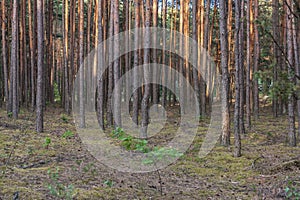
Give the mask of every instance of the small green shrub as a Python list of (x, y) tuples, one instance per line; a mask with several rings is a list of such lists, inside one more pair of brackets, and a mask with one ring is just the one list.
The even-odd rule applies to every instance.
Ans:
[(112, 137), (115, 138), (116, 138), (121, 141), (121, 146), (122, 146), (127, 150), (133, 150), (145, 153), (149, 152), (149, 148), (147, 147), (148, 141), (144, 139), (140, 139), (132, 137), (133, 136), (128, 135), (124, 132), (122, 128), (117, 127), (116, 129), (112, 131)]
[(46, 137), (43, 144), (43, 147), (48, 148), (51, 143), (51, 138), (47, 137)]
[(65, 123), (69, 123), (67, 122), (69, 121), (66, 115), (62, 114), (61, 116), (61, 120)]
[(9, 118), (12, 118), (13, 113), (12, 112), (8, 112), (7, 115)]
[(75, 195), (75, 189), (73, 185), (72, 184), (68, 185), (65, 185), (58, 180), (59, 178), (59, 168), (57, 167), (55, 171), (48, 169), (47, 173), (51, 181), (51, 183), (48, 183), (47, 186), (48, 189), (50, 194), (54, 196), (62, 199), (71, 200)]
[(112, 187), (114, 183), (112, 180), (106, 180), (102, 183), (104, 184), (108, 186), (108, 187)]
[(298, 184), (294, 184), (293, 181), (289, 180), (288, 183), (288, 185), (285, 189), (285, 194), (287, 199), (300, 200), (300, 191), (299, 186)]
[(61, 137), (66, 139), (73, 138), (74, 137), (74, 133), (72, 131), (68, 130), (67, 131), (63, 133)]
[(163, 148), (156, 147), (152, 150), (154, 151), (149, 152), (147, 158), (142, 161), (144, 165), (145, 164), (152, 164), (160, 160), (167, 159), (169, 157), (173, 157), (173, 158), (182, 156), (184, 154), (180, 152), (173, 148), (167, 148), (161, 147)]

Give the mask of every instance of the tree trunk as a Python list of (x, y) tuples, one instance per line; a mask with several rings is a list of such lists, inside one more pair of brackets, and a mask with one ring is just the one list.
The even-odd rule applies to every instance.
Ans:
[[(254, 21), (255, 19), (254, 28), (254, 33), (255, 37), (254, 46), (254, 55), (253, 72), (254, 74), (258, 71), (260, 55), (260, 50), (259, 37), (258, 26), (256, 21), (258, 20), (259, 10), (258, 0), (254, 0)], [(255, 120), (258, 120), (259, 116), (259, 96), (258, 81), (257, 79), (253, 79), (253, 112)]]
[[(98, 118), (98, 122), (101, 128), (104, 129), (104, 94), (103, 96), (104, 90), (104, 85), (103, 78), (104, 76), (102, 68), (103, 66), (104, 60), (103, 46), (98, 47), (98, 55), (100, 55), (101, 56), (97, 56), (98, 72), (98, 95), (97, 106)], [(95, 26), (98, 26), (98, 40), (97, 42), (99, 43), (103, 41), (103, 34), (102, 15), (102, 2), (97, 0), (95, 4), (98, 6), (97, 10), (98, 20), (98, 24), (95, 24)], [(96, 39), (95, 41), (95, 47), (97, 46)]]
[(70, 96), (69, 89), (69, 76), (68, 57), (68, 14), (68, 0), (64, 0), (64, 4), (63, 9), (64, 7), (63, 14), (64, 12), (63, 23), (63, 51), (64, 69), (64, 104), (65, 112), (68, 114), (70, 114), (70, 103), (69, 94)]
[(243, 0), (241, 2), (240, 18), (240, 22), (239, 41), (239, 65), (240, 69), (239, 74), (240, 74), (239, 78), (240, 100), (240, 115), (239, 120), (240, 132), (241, 134), (245, 134), (244, 115), (245, 96), (244, 79), (244, 36), (244, 5), (245, 1)]
[[(111, 98), (113, 90), (113, 81), (114, 83), (113, 74), (113, 64), (109, 63), (108, 74), (108, 88), (107, 92), (108, 96), (107, 103), (107, 122), (109, 126), (112, 126), (113, 124), (113, 115), (112, 111), (113, 107), (111, 100)], [(110, 8), (110, 12), (109, 37), (111, 39), (113, 37), (114, 29), (114, 19), (113, 21), (114, 10), (113, 5), (114, 1), (111, 1)], [(108, 48), (109, 54), (108, 56), (112, 58), (113, 58), (114, 41), (111, 40), (110, 39)]]
[(221, 143), (224, 145), (229, 145), (230, 143), (230, 127), (229, 108), (229, 104), (228, 91), (229, 87), (228, 66), (228, 41), (227, 22), (227, 18), (226, 5), (225, 0), (220, 0), (220, 31), (221, 53), (221, 58), (222, 80), (222, 84), (221, 88), (222, 98), (221, 102), (222, 110), (222, 130)]
[[(158, 13), (158, 0), (153, 0), (153, 27), (157, 27)], [(159, 100), (158, 84), (153, 84), (152, 88), (153, 96), (153, 104), (158, 104)], [(152, 50), (153, 58), (153, 63), (158, 63), (157, 56), (157, 50), (155, 49)], [(154, 67), (153, 72), (153, 76), (156, 80), (155, 81), (156, 83), (159, 77), (159, 74), (156, 67), (155, 69)], [(155, 44), (157, 41), (157, 37), (155, 32), (153, 38), (153, 43)], [(162, 14), (164, 15), (165, 7), (165, 1), (163, 0), (162, 2), (163, 6), (163, 10)], [(155, 111), (157, 111), (158, 106), (155, 106)], [(164, 17), (162, 17), (163, 23), (164, 25)], [(162, 53), (164, 54), (164, 50)], [(163, 61), (162, 61), (163, 63), (165, 62)]]
[[(293, 43), (292, 18), (291, 19), (292, 14), (290, 9), (292, 5), (292, 1), (291, 0), (287, 0), (286, 2), (287, 6), (288, 6), (286, 15), (287, 31), (287, 49), (288, 69), (289, 79), (290, 83), (295, 83), (295, 80), (294, 71), (291, 65), (293, 65), (294, 61), (293, 56)], [(291, 91), (288, 98), (288, 109), (289, 127), (288, 138), (288, 142), (290, 146), (296, 146), (296, 140), (295, 119), (295, 96), (294, 92)]]
[(235, 99), (234, 120), (234, 139), (235, 147), (234, 156), (236, 157), (240, 157), (241, 155), (241, 149), (240, 128), (240, 108), (241, 104), (240, 99), (241, 95), (240, 84), (240, 75), (241, 65), (240, 58), (241, 60), (240, 53), (240, 38), (241, 24), (240, 20), (241, 14), (241, 8), (240, 1), (235, 1), (235, 50), (234, 48), (235, 56)]
[[(274, 40), (273, 49), (274, 62), (273, 77), (273, 81), (276, 82), (278, 81), (278, 64), (279, 66), (281, 65), (280, 60), (280, 53), (279, 48), (276, 43), (278, 41), (280, 41), (279, 21), (279, 0), (272, 0), (273, 9), (272, 11), (272, 15), (273, 33)], [(274, 117), (277, 117), (278, 115), (278, 100), (276, 96), (274, 94), (272, 101), (273, 113)]]
[[(145, 89), (142, 100), (141, 105), (142, 120), (141, 125), (141, 135), (139, 135), (143, 138), (147, 138), (147, 131), (149, 120), (149, 108), (150, 88), (150, 71), (149, 66), (145, 66), (147, 67), (144, 67), (144, 75)], [(151, 0), (146, 0), (145, 8), (146, 10), (145, 24), (144, 39), (144, 64), (146, 64), (146, 65), (150, 63), (150, 44), (151, 40), (150, 35), (151, 34), (149, 29), (150, 25), (151, 14), (150, 1)]]
[[(162, 91), (161, 100), (161, 104), (164, 109), (162, 109), (163, 113), (162, 112), (162, 116), (165, 116), (166, 113), (165, 113), (167, 97), (167, 88), (165, 87), (167, 83), (168, 73), (166, 70), (162, 69), (162, 74), (161, 72), (162, 80)], [(162, 2), (162, 25), (163, 29), (165, 29), (167, 24), (166, 25), (167, 15), (167, 2), (168, 1), (164, 0)], [(163, 44), (162, 59), (162, 64), (166, 65), (166, 52), (164, 51), (166, 48), (166, 36), (164, 31), (162, 40)], [(172, 43), (172, 27), (171, 29), (170, 44)], [(157, 89), (159, 90), (155, 92), (158, 93), (158, 99), (159, 97), (159, 92), (160, 88)], [(170, 57), (171, 59), (171, 56)]]
[[(179, 77), (179, 89), (181, 109), (182, 114), (186, 113), (185, 112), (184, 108), (185, 106), (185, 98), (183, 85), (185, 84), (183, 84), (184, 78), (183, 80), (184, 74), (184, 58), (179, 58), (179, 73), (182, 75), (180, 79)], [(180, 15), (179, 28), (179, 32), (183, 34), (184, 32), (184, 14), (185, 0), (181, 0), (183, 1), (180, 1)], [(179, 47), (179, 51), (182, 52), (183, 52), (184, 48), (183, 45), (184, 41), (178, 41), (180, 42)]]
[[(293, 15), (291, 15), (292, 21), (293, 43), (294, 54), (295, 62), (295, 72), (297, 76), (300, 77), (300, 65), (299, 56), (300, 58), (299, 50), (300, 50), (298, 45), (300, 41), (297, 42), (297, 32), (298, 30), (298, 35), (300, 35), (299, 30), (300, 27), (296, 28), (296, 23), (295, 16)], [(300, 140), (300, 96), (299, 91), (297, 95), (296, 93), (297, 101), (297, 105), (298, 123), (298, 140)], [(299, 78), (298, 78), (296, 82), (298, 86), (299, 84), (300, 86), (300, 82)], [(295, 12), (294, 6), (292, 4), (292, 12)], [(297, 16), (300, 16), (300, 12), (299, 15)], [(299, 21), (300, 23), (300, 20), (298, 20)], [(299, 5), (300, 7), (300, 4)]]
[(18, 75), (18, 60), (16, 59), (18, 55), (18, 3), (19, 1), (18, 0), (14, 0), (13, 3), (12, 22), (12, 33), (11, 52), (11, 78), (12, 76), (11, 83), (11, 88), (12, 96), (11, 94), (12, 112), (13, 116), (16, 120), (18, 117), (18, 84), (17, 86), (18, 79), (17, 81)]
[(43, 97), (44, 99), (43, 92), (43, 88), (44, 80), (43, 82), (44, 64), (44, 38), (43, 17), (43, 0), (37, 0), (37, 40), (38, 38), (37, 47), (38, 54), (37, 61), (37, 70), (38, 68), (37, 75), (37, 84), (36, 109), (36, 116), (37, 114), (36, 123), (36, 129), (38, 133), (43, 132)]
[(139, 32), (137, 29), (140, 25), (140, 8), (140, 4), (139, 0), (135, 0), (134, 2), (135, 10), (135, 29), (134, 46), (136, 50), (134, 52), (134, 66), (133, 88), (135, 88), (138, 90), (134, 91), (133, 98), (133, 122), (138, 126), (139, 105), (139, 95), (138, 82), (139, 77), (138, 74), (140, 73), (138, 73), (139, 59), (139, 49), (138, 51), (139, 43), (139, 38), (138, 36)]
[[(121, 88), (118, 84), (118, 82), (120, 78), (120, 73), (119, 58), (117, 58), (114, 62), (114, 87), (115, 85), (114, 92), (114, 105), (113, 107), (114, 111), (115, 127), (122, 127), (121, 116)], [(114, 35), (116, 35), (115, 37), (114, 46), (114, 55), (119, 55), (120, 48), (119, 45), (119, 39), (117, 35), (118, 34), (119, 34), (119, 2), (118, 0), (114, 0), (114, 16), (113, 14), (114, 22)]]
[(6, 108), (7, 112), (9, 112), (9, 94), (8, 77), (7, 57), (6, 40), (6, 24), (7, 20), (6, 15), (6, 9), (5, 0), (2, 0), (1, 4), (2, 16), (1, 26), (2, 28), (2, 57), (3, 63), (4, 81), (4, 89)]
[[(197, 22), (196, 18), (197, 12), (197, 6), (198, 0), (193, 0), (192, 3), (192, 14), (193, 18), (192, 23), (192, 37), (195, 41), (199, 41), (198, 40), (197, 33), (198, 35), (197, 26)], [(200, 92), (199, 85), (198, 72), (196, 68), (194, 66), (193, 68), (193, 78), (194, 88), (196, 95), (196, 106), (197, 104), (199, 105), (198, 109), (200, 112)], [(193, 47), (193, 55), (194, 63), (198, 63), (198, 47), (196, 48)], [(198, 116), (200, 116), (200, 113), (197, 113)]]
[(251, 42), (252, 35), (251, 31), (252, 17), (252, 0), (249, 0), (247, 4), (247, 50), (246, 67), (247, 65), (246, 74), (246, 119), (247, 129), (250, 129), (251, 127), (251, 85), (251, 65), (252, 67), (251, 58), (252, 51), (251, 46)]
[(84, 0), (80, 0), (79, 3), (79, 47), (79, 63), (80, 69), (79, 67), (80, 85), (79, 93), (80, 111), (80, 125), (79, 123), (80, 128), (85, 128), (85, 100), (84, 79), (85, 81), (84, 72), (84, 9)]

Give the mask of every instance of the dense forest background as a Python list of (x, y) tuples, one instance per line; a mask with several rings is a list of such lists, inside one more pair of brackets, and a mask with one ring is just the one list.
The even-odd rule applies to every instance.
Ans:
[[(204, 74), (192, 68), (186, 59), (165, 51), (146, 48), (131, 52), (113, 61), (103, 76), (97, 76), (96, 108), (98, 123), (103, 130), (119, 132), (122, 125), (120, 104), (126, 100), (130, 100), (130, 111), (133, 122), (141, 127), (141, 137), (147, 138), (147, 127), (150, 122), (149, 115), (149, 107), (153, 104), (159, 104), (167, 109), (170, 116), (178, 111), (179, 101), (184, 99), (184, 92), (177, 96), (168, 89), (156, 84), (147, 84), (131, 95), (129, 88), (134, 86), (139, 78), (136, 71), (133, 80), (129, 80), (125, 88), (114, 90), (118, 80), (127, 72), (142, 64), (149, 63), (162, 63), (179, 72), (188, 80), (197, 94), (195, 98), (199, 105), (199, 120), (206, 120), (210, 117), (213, 98), (209, 92), (212, 86), (204, 81), (212, 77), (220, 77), (220, 88), (214, 89), (214, 97), (219, 101), (222, 114), (222, 128), (220, 132), (220, 144), (227, 147), (234, 143), (233, 153), (234, 157), (242, 156), (242, 139), (253, 132), (257, 123), (268, 123), (274, 119), (284, 122), (284, 134), (280, 136), (283, 143), (295, 148), (300, 139), (300, 52), (300, 3), (296, 0), (190, 0), (62, 0), (1, 0), (1, 51), (0, 74), (0, 107), (6, 111), (3, 119), (23, 120), (23, 113), (34, 113), (35, 129), (39, 134), (45, 131), (45, 123), (44, 116), (51, 115), (53, 109), (63, 109), (63, 121), (71, 118), (73, 88), (76, 77), (81, 76), (79, 97), (80, 107), (80, 128), (85, 127), (85, 104), (87, 100), (84, 95), (88, 89), (83, 80), (88, 77), (84, 75), (83, 68), (84, 59), (102, 42), (117, 34), (136, 28), (160, 27), (171, 30), (170, 36), (154, 37), (155, 42), (148, 38), (140, 42), (138, 36), (123, 43), (115, 42), (113, 48), (103, 46), (103, 51), (109, 54), (118, 54), (120, 48), (131, 42), (135, 45), (170, 41), (170, 48), (183, 48), (183, 42), (176, 43), (175, 36), (178, 32), (197, 41), (199, 45), (198, 52), (205, 50), (211, 57), (216, 65), (213, 71), (208, 64), (206, 70), (214, 74)], [(150, 69), (143, 72), (143, 78), (146, 83), (153, 73), (158, 73)], [(169, 76), (164, 70), (161, 75), (174, 82), (174, 87), (181, 87), (174, 81), (176, 77)], [(114, 104), (111, 100), (111, 94), (115, 90), (117, 97)], [(265, 118), (265, 111), (271, 118)], [(298, 161), (292, 164), (300, 165)], [(146, 31), (145, 36), (151, 33)]]

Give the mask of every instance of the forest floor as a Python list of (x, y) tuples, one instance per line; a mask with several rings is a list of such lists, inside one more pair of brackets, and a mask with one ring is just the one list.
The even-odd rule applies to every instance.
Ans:
[[(26, 110), (21, 109), (18, 121), (8, 117), (6, 111), (0, 109), (0, 199), (12, 199), (17, 196), (21, 199), (137, 199), (285, 199), (289, 196), (294, 199), (300, 198), (300, 146), (293, 148), (287, 146), (287, 123), (286, 116), (273, 118), (269, 107), (263, 108), (260, 119), (252, 123), (252, 128), (247, 134), (242, 136), (242, 158), (233, 158), (233, 145), (226, 147), (218, 145), (204, 158), (199, 159), (198, 154), (209, 124), (209, 119), (202, 119), (195, 140), (188, 150), (177, 162), (158, 172), (152, 172), (140, 174), (136, 173), (122, 173), (105, 166), (98, 162), (85, 148), (78, 135), (72, 118), (64, 114), (62, 109), (53, 106), (45, 112), (45, 132), (38, 135), (35, 131), (35, 115)], [(174, 130), (174, 125), (169, 121), (161, 134), (168, 134)], [(64, 135), (67, 130), (70, 134)]]

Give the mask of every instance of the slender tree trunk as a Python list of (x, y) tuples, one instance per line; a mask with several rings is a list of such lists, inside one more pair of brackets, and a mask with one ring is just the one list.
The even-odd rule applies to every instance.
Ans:
[[(287, 8), (286, 18), (287, 30), (287, 52), (289, 81), (292, 83), (296, 83), (295, 82), (294, 72), (291, 65), (293, 65), (294, 61), (293, 56), (293, 43), (292, 24), (292, 20), (291, 16), (292, 14), (290, 9), (292, 4), (292, 0), (286, 0), (286, 3), (289, 8)], [(288, 142), (290, 146), (296, 146), (296, 138), (295, 117), (295, 96), (294, 92), (289, 93), (288, 102), (288, 111), (289, 127), (288, 138)]]
[(84, 0), (79, 0), (79, 44), (79, 61), (80, 69), (79, 67), (80, 85), (79, 93), (80, 111), (80, 125), (79, 123), (80, 128), (85, 128), (85, 101), (84, 78), (85, 80), (84, 73), (84, 9)]
[(240, 99), (241, 95), (240, 84), (240, 69), (241, 71), (240, 58), (240, 39), (239, 34), (240, 36), (241, 26), (240, 20), (241, 14), (241, 8), (240, 1), (235, 1), (235, 49), (234, 50), (235, 54), (235, 99), (234, 120), (234, 133), (235, 147), (234, 156), (236, 157), (240, 157), (241, 155), (241, 149), (240, 128), (240, 108), (241, 104)]
[[(104, 78), (102, 67), (103, 67), (104, 55), (103, 50), (104, 50), (102, 46), (98, 47), (98, 55), (100, 56), (97, 56), (98, 70), (98, 97), (97, 104), (98, 120), (99, 124), (102, 129), (104, 129), (104, 87), (103, 76)], [(97, 10), (98, 20), (98, 24), (94, 24), (97, 26), (98, 26), (98, 43), (102, 42), (103, 40), (103, 34), (102, 15), (102, 2), (97, 0), (96, 0)], [(96, 48), (97, 44), (95, 41), (95, 46)]]
[[(108, 88), (107, 92), (108, 96), (107, 103), (107, 122), (109, 126), (112, 126), (113, 124), (113, 106), (111, 101), (111, 97), (113, 90), (113, 81), (114, 83), (113, 74), (113, 64), (109, 63), (108, 76)], [(114, 22), (113, 17), (114, 13), (114, 9), (113, 7), (114, 1), (111, 1), (110, 8), (110, 12), (109, 37), (111, 38), (113, 37), (114, 29)], [(107, 56), (113, 57), (114, 41), (110, 40), (109, 43), (110, 44), (108, 47), (109, 55)]]
[[(253, 69), (253, 73), (256, 73), (258, 70), (260, 55), (260, 50), (259, 37), (258, 26), (256, 21), (258, 20), (258, 15), (259, 9), (258, 0), (254, 0), (254, 21), (255, 19), (254, 28), (254, 33), (255, 37), (254, 46), (254, 58)], [(258, 85), (258, 81), (259, 80), (255, 79), (253, 81), (253, 112), (255, 120), (258, 120), (259, 116), (259, 94)]]
[(13, 116), (16, 120), (18, 117), (18, 84), (17, 86), (18, 79), (17, 81), (18, 75), (18, 60), (16, 59), (18, 55), (18, 3), (19, 1), (18, 0), (14, 0), (13, 3), (12, 22), (12, 33), (11, 52), (11, 78), (12, 76), (11, 83), (11, 88), (12, 96), (11, 94), (12, 110)]
[(20, 39), (19, 46), (20, 44), (19, 54), (20, 60), (19, 58), (20, 68), (20, 75), (19, 73), (20, 79), (20, 84), (17, 84), (20, 86), (19, 99), (18, 99), (23, 105), (27, 106), (27, 95), (28, 97), (27, 90), (28, 92), (27, 83), (27, 68), (26, 49), (26, 28), (25, 24), (26, 14), (26, 1), (24, 0), (22, 0), (20, 8), (20, 16), (21, 14), (19, 27), (20, 31)]
[[(300, 77), (300, 65), (299, 56), (300, 58), (299, 49), (300, 51), (298, 44), (299, 46), (298, 42), (300, 42), (299, 40), (297, 43), (297, 31), (299, 36), (300, 35), (299, 30), (300, 32), (299, 27), (297, 30), (296, 26), (296, 22), (295, 17), (296, 16), (292, 15), (292, 24), (293, 40), (293, 44), (295, 63), (295, 72), (297, 76)], [(300, 140), (300, 96), (299, 91), (297, 95), (296, 93), (297, 99), (297, 105), (298, 123), (298, 140)], [(296, 82), (299, 86), (300, 82), (299, 78), (298, 78)], [(295, 10), (293, 4), (292, 7), (292, 11), (294, 14)], [(299, 15), (297, 16), (300, 16), (300, 12)], [(298, 21), (300, 22), (299, 18)], [(300, 4), (299, 5), (300, 7)]]
[(64, 104), (65, 112), (69, 114), (70, 114), (70, 106), (69, 95), (70, 97), (69, 90), (69, 76), (68, 57), (68, 14), (68, 0), (64, 0), (64, 4), (63, 9), (64, 7), (63, 13), (64, 17), (63, 18), (63, 51), (64, 69)]
[[(184, 68), (185, 74), (185, 78), (188, 85), (190, 82), (190, 66), (188, 61), (189, 59), (189, 39), (188, 41), (189, 35), (189, 0), (186, 1), (184, 1), (184, 18), (183, 16), (184, 25), (183, 30), (184, 28), (184, 34), (185, 38), (184, 45), (185, 59), (183, 62), (185, 66), (185, 70)], [(183, 88), (184, 91), (183, 91), (185, 98), (185, 100), (183, 104), (186, 107), (184, 108), (188, 108), (187, 104), (190, 104), (191, 102), (190, 95), (191, 97), (190, 90), (187, 88)], [(189, 110), (188, 112), (190, 112)], [(205, 93), (204, 94), (205, 96)]]
[[(131, 30), (130, 29), (130, 23), (131, 13), (130, 4), (130, 0), (125, 0), (124, 4), (125, 4), (124, 14), (125, 16), (125, 26), (124, 30), (127, 31)], [(126, 52), (128, 52), (125, 56), (125, 70), (127, 73), (130, 69), (131, 61), (131, 53), (127, 51), (129, 51), (129, 46), (131, 39), (130, 41), (129, 34), (127, 38), (126, 36), (126, 41), (125, 48)], [(129, 102), (131, 97), (130, 96), (130, 82), (129, 77), (127, 77), (126, 82), (126, 91), (125, 102)], [(125, 105), (128, 106), (130, 105)]]
[[(153, 0), (153, 27), (157, 27), (158, 17), (158, 0)], [(153, 89), (152, 87), (153, 95), (153, 104), (158, 104), (159, 100), (159, 97), (158, 88), (157, 84), (153, 84)], [(152, 50), (153, 58), (153, 63), (157, 63), (157, 50), (155, 49)], [(157, 79), (159, 74), (158, 73), (157, 68), (154, 68), (153, 71), (153, 77), (157, 80), (155, 81), (156, 83), (158, 79)], [(157, 41), (157, 37), (155, 32), (153, 38), (153, 43), (155, 44)], [(162, 3), (164, 8), (162, 9), (164, 10), (165, 7), (165, 1), (163, 0)], [(157, 111), (158, 106), (155, 106), (155, 110)], [(164, 12), (163, 10), (163, 14)], [(164, 51), (163, 52), (164, 54)]]
[(239, 120), (240, 132), (241, 134), (245, 134), (246, 133), (245, 129), (244, 120), (244, 110), (245, 100), (245, 96), (244, 77), (245, 79), (244, 72), (244, 67), (245, 69), (244, 62), (244, 16), (245, 18), (244, 9), (244, 5), (245, 1), (243, 0), (241, 1), (240, 18), (240, 22), (239, 41), (239, 64), (240, 68), (239, 73), (239, 79), (240, 99), (240, 115)]
[[(114, 93), (115, 91), (114, 98), (114, 111), (115, 125), (116, 127), (120, 127), (122, 126), (121, 117), (121, 87), (117, 84), (120, 78), (120, 73), (119, 58), (114, 61), (114, 87), (115, 85)], [(120, 34), (119, 33), (119, 2), (118, 0), (114, 0), (114, 16), (113, 14), (114, 22), (114, 35)], [(120, 48), (119, 45), (119, 39), (116, 35), (115, 37), (114, 46), (114, 55), (119, 55)]]
[(37, 52), (38, 57), (37, 62), (37, 70), (38, 68), (37, 75), (37, 92), (36, 101), (37, 99), (36, 106), (36, 116), (37, 114), (36, 123), (36, 129), (38, 133), (43, 132), (43, 97), (44, 99), (43, 92), (43, 88), (44, 80), (43, 82), (44, 64), (44, 38), (43, 17), (43, 0), (37, 0), (37, 35), (38, 41), (37, 46), (38, 54)]
[[(273, 49), (274, 60), (273, 79), (274, 82), (278, 81), (278, 64), (280, 67), (280, 52), (276, 43), (276, 41), (280, 41), (279, 21), (279, 20), (279, 0), (272, 0), (273, 9), (272, 11), (272, 15), (273, 33), (274, 40)], [(277, 117), (278, 115), (278, 100), (276, 96), (274, 94), (272, 101), (273, 113), (274, 117)]]
[(29, 20), (29, 37), (30, 55), (31, 73), (31, 105), (32, 111), (34, 110), (35, 106), (36, 99), (35, 90), (35, 67), (36, 63), (35, 50), (36, 46), (35, 45), (35, 31), (33, 31), (33, 25), (36, 24), (32, 22), (32, 13), (35, 13), (35, 9), (34, 8), (32, 12), (31, 5), (31, 1), (28, 1), (28, 6)]
[(209, 35), (210, 25), (209, 20), (210, 22), (210, 10), (211, 0), (206, 0), (206, 6), (205, 21), (204, 28), (205, 26), (204, 37), (204, 45), (203, 45), (206, 50), (208, 49)]
[[(138, 49), (139, 45), (139, 38), (138, 36), (139, 32), (137, 29), (140, 25), (139, 20), (140, 22), (140, 11), (139, 13), (140, 4), (139, 0), (135, 0), (134, 2), (135, 10), (135, 30), (134, 45), (135, 49)], [(133, 98), (133, 122), (138, 126), (139, 105), (139, 90), (137, 89), (138, 90), (134, 91)], [(138, 74), (138, 68), (137, 68), (139, 64), (139, 50), (135, 50), (134, 53), (134, 66), (133, 88), (138, 88), (138, 79), (139, 79)]]
[(251, 34), (252, 15), (252, 11), (251, 13), (252, 7), (252, 0), (249, 0), (247, 3), (247, 54), (246, 58), (247, 62), (246, 63), (247, 67), (246, 72), (246, 119), (247, 129), (250, 129), (251, 127), (251, 85), (251, 65), (252, 67), (251, 59), (252, 61), (251, 56), (252, 53), (251, 48), (251, 40), (252, 32)]
[[(197, 12), (197, 6), (198, 0), (193, 0), (192, 3), (192, 14), (193, 18), (192, 23), (192, 37), (195, 41), (199, 41), (198, 40), (197, 33), (198, 35), (197, 28), (197, 22), (196, 18)], [(194, 66), (193, 68), (193, 76), (194, 88), (196, 95), (196, 106), (198, 102), (198, 106), (199, 105), (198, 109), (200, 112), (200, 92), (199, 85), (198, 72), (196, 68)], [(197, 48), (193, 48), (193, 55), (194, 63), (198, 63), (198, 46)], [(200, 116), (200, 113), (197, 113), (198, 116)]]
[(48, 63), (47, 61), (48, 65), (48, 95), (49, 101), (52, 103), (54, 103), (54, 92), (53, 77), (54, 79), (53, 72), (54, 71), (53, 64), (53, 42), (53, 2), (54, 1), (50, 0), (48, 2), (48, 22), (47, 26), (49, 26), (48, 32), (49, 30), (48, 37)]
[[(149, 66), (145, 66), (147, 67), (144, 67), (144, 80), (146, 84), (145, 89), (142, 100), (141, 105), (142, 120), (141, 125), (142, 125), (141, 130), (141, 137), (146, 139), (147, 135), (147, 131), (149, 120), (149, 108), (150, 88), (150, 71)], [(149, 29), (150, 25), (151, 14), (150, 1), (151, 0), (146, 0), (145, 8), (146, 10), (145, 24), (144, 39), (144, 64), (149, 64), (150, 62), (150, 44), (151, 40), (150, 35), (151, 34)]]
[(7, 64), (8, 66), (7, 60), (6, 37), (6, 22), (8, 21), (6, 17), (6, 6), (5, 4), (6, 0), (2, 0), (1, 4), (2, 16), (1, 26), (2, 28), (2, 57), (3, 63), (4, 81), (4, 93), (5, 95), (6, 109), (8, 113), (10, 109), (9, 106), (9, 94), (8, 77), (8, 69)]
[(228, 38), (228, 60), (229, 80), (229, 101), (231, 106), (234, 93), (235, 90), (234, 89), (234, 68), (231, 66), (234, 66), (233, 60), (234, 62), (233, 48), (233, 44), (232, 40), (233, 32), (232, 28), (233, 20), (233, 0), (229, 0), (228, 3), (228, 16), (227, 20)]
[[(165, 70), (162, 70), (162, 75), (161, 73), (162, 79), (162, 90), (161, 103), (163, 108), (165, 108), (165, 109), (161, 109), (163, 110), (162, 116), (165, 116), (166, 113), (165, 112), (166, 107), (167, 95), (167, 91), (166, 87), (164, 87), (167, 83), (167, 73), (169, 73)], [(166, 27), (167, 11), (166, 6), (167, 8), (167, 2), (168, 1), (164, 0), (162, 2), (162, 26), (164, 30)], [(163, 39), (162, 37), (163, 43), (162, 60), (162, 64), (166, 65), (166, 52), (164, 51), (166, 48), (166, 36), (164, 31), (163, 33)], [(157, 93), (158, 97), (157, 97), (159, 100), (159, 91), (158, 91), (154, 92)], [(170, 41), (170, 45), (172, 42), (172, 36), (171, 35)], [(172, 27), (171, 30), (172, 32)], [(170, 34), (172, 35), (172, 33)], [(159, 88), (157, 89), (159, 90)], [(171, 59), (171, 56), (170, 57)], [(155, 76), (156, 78), (156, 75)]]
[[(183, 85), (184, 67), (184, 62), (183, 58), (179, 58), (179, 72), (182, 76), (183, 77), (179, 78), (179, 91), (180, 95), (181, 111), (183, 115), (185, 112), (184, 108), (185, 102), (184, 90)], [(185, 0), (181, 0), (183, 1), (180, 1), (180, 11), (179, 28), (179, 32), (183, 34), (184, 32), (184, 12)], [(183, 52), (184, 48), (183, 45), (184, 41), (178, 41), (180, 42), (179, 47), (179, 51), (182, 52)]]
[(229, 104), (228, 91), (229, 87), (228, 66), (228, 38), (227, 23), (227, 18), (226, 5), (225, 0), (220, 0), (220, 31), (221, 53), (221, 58), (222, 80), (222, 84), (221, 88), (222, 98), (221, 102), (222, 110), (222, 132), (221, 143), (224, 145), (229, 145), (230, 143), (230, 127), (229, 108)]

